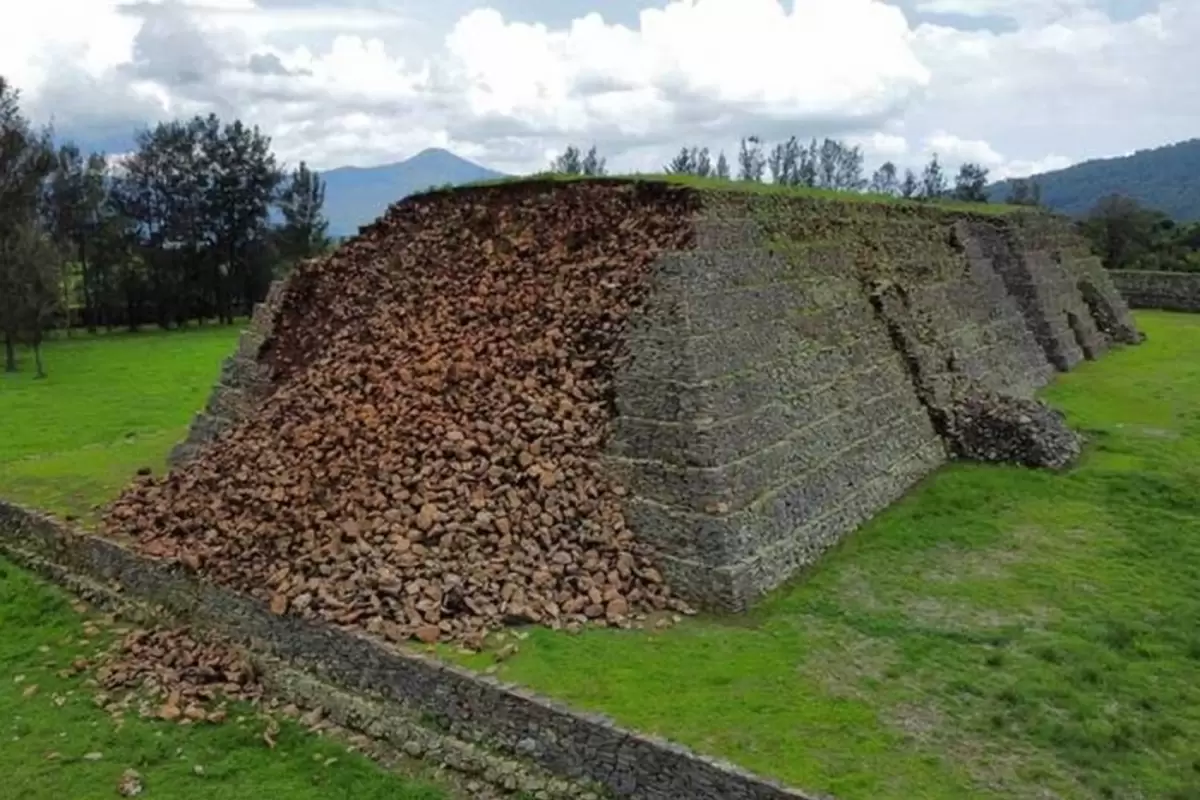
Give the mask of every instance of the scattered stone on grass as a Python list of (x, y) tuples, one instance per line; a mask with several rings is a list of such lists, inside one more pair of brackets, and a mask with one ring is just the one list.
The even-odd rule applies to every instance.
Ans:
[[(93, 701), (114, 716), (120, 716), (136, 702), (142, 715), (180, 723), (221, 722), (226, 718), (225, 702), (231, 701), (260, 702), (264, 689), (251, 664), (229, 645), (215, 639), (198, 639), (186, 628), (134, 629), (94, 660), (95, 677), (100, 690)], [(125, 692), (122, 700), (112, 700), (113, 693)]]
[(132, 797), (140, 795), (144, 788), (140, 774), (135, 770), (131, 769), (127, 769), (122, 775), (117, 788), (119, 794), (123, 797)]

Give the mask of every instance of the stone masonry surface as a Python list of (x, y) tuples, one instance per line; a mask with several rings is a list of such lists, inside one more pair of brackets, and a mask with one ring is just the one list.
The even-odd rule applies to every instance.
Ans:
[(1066, 224), (1037, 215), (969, 216), (929, 208), (709, 194), (698, 217), (695, 249), (660, 257), (647, 300), (630, 322), (631, 361), (616, 379), (616, 415), (607, 462), (632, 490), (627, 513), (637, 534), (656, 546), (671, 587), (703, 605), (740, 610), (814, 561), (822, 551), (890, 503), (949, 456), (1062, 467), (1079, 453), (1079, 442), (1061, 417), (1031, 397), (1055, 372), (1102, 353), (1112, 341), (1136, 341), (1128, 310)]
[(505, 752), (525, 754), (558, 776), (596, 780), (616, 795), (653, 798), (765, 798), (802, 796), (714, 762), (397, 647), (410, 638), (479, 647), (487, 630), (515, 624), (632, 626), (691, 604), (738, 611), (797, 573), (951, 457), (1061, 468), (1079, 454), (1079, 437), (1033, 394), (1057, 372), (1141, 338), (1110, 278), (1065, 221), (1038, 213), (970, 214), (934, 205), (831, 201), (779, 194), (696, 190), (662, 183), (602, 180), (512, 184), (410, 197), (329, 257), (304, 264), (263, 303), (165, 478), (137, 480), (107, 512), (104, 532), (129, 546), (69, 533), (10, 509), (0, 524), (22, 548), (195, 617), (337, 684), (400, 702)]
[(269, 387), (268, 369), (258, 359), (263, 345), (272, 335), (285, 291), (285, 281), (277, 280), (272, 283), (263, 302), (258, 304), (254, 310), (248, 328), (242, 332), (237, 349), (222, 365), (220, 376), (204, 409), (195, 415), (186, 438), (173, 449), (168, 458), (169, 465), (177, 466), (191, 459), (202, 446), (215, 439), (223, 431), (249, 415)]
[[(581, 713), (517, 687), (395, 647), (376, 638), (295, 617), (275, 615), (261, 603), (234, 592), (198, 581), (177, 567), (150, 558), (99, 537), (88, 535), (34, 512), (0, 501), (0, 551), (18, 562), (41, 565), (47, 573), (62, 580), (77, 575), (108, 590), (160, 608), (179, 621), (219, 632), (262, 656), (280, 659), (302, 671), (277, 678), (292, 685), (292, 694), (310, 692), (310, 701), (327, 702), (321, 690), (311, 691), (315, 679), (405, 709), (404, 718), (423, 717), (460, 740), (532, 762), (565, 779), (601, 786), (611, 796), (662, 800), (816, 800), (817, 796), (787, 788), (672, 743), (619, 728), (604, 717)], [(365, 717), (343, 723), (383, 736), (392, 725), (387, 718)], [(412, 733), (422, 749), (429, 747), (428, 735)]]
[[(403, 202), (328, 262), (299, 271), (277, 297), (258, 363), (270, 366), (272, 387), (247, 393), (257, 409), (213, 399), (210, 416), (235, 406), (230, 436), (189, 471), (132, 489), (108, 520), (115, 533), (130, 532), (150, 549), (304, 617), (400, 626), (396, 635), (473, 640), (478, 630), (504, 620), (622, 625), (668, 600), (657, 580), (696, 605), (740, 610), (816, 561), (820, 554), (950, 457), (1063, 467), (1079, 453), (1079, 438), (1032, 396), (1054, 373), (1141, 338), (1105, 272), (1065, 221), (1041, 213), (970, 214), (930, 205), (845, 202), (763, 193), (653, 189), (614, 181), (470, 190)], [(507, 584), (446, 558), (446, 552), (473, 552), (479, 542), (490, 569), (507, 569)], [(492, 423), (510, 415), (506, 402), (541, 420), (512, 437)], [(595, 525), (614, 538), (616, 550), (564, 543)], [(381, 428), (415, 441), (391, 452), (358, 437)], [(311, 514), (279, 500), (294, 495), (304, 503), (327, 493), (335, 502)], [(354, 450), (353, 462), (308, 468), (333, 448)], [(304, 571), (265, 561), (262, 540)], [(421, 601), (401, 609), (392, 600), (407, 583)], [(380, 422), (396, 394), (414, 397)], [(496, 382), (506, 358), (512, 383)], [(318, 407), (342, 421), (314, 419)], [(377, 559), (364, 572), (364, 547)], [(264, 481), (282, 468), (293, 476)]]
[(1131, 307), (1189, 312), (1200, 312), (1200, 273), (1163, 272), (1159, 271), (1125, 271), (1113, 270), (1108, 273), (1113, 283)]

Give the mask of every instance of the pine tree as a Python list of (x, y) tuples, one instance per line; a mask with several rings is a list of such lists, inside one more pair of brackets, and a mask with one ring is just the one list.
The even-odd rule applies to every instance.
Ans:
[(889, 161), (879, 167), (872, 176), (870, 184), (870, 191), (878, 194), (895, 195), (899, 189), (897, 175), (898, 171), (895, 164)]
[(930, 161), (925, 167), (922, 174), (920, 188), (920, 198), (928, 200), (933, 200), (943, 197), (947, 191), (947, 181), (936, 152), (934, 153)]
[(555, 173), (567, 175), (579, 175), (583, 174), (582, 162), (582, 154), (580, 150), (573, 145), (569, 145), (559, 156), (552, 161), (551, 166), (551, 171)]
[(730, 170), (728, 162), (723, 150), (719, 153), (715, 168), (715, 176), (721, 179), (728, 180), (730, 177)]
[(330, 240), (327, 234), (328, 223), (322, 212), (325, 196), (325, 185), (319, 175), (308, 168), (305, 162), (301, 162), (291, 174), (279, 197), (279, 207), (284, 219), (283, 225), (277, 231), (278, 248), (282, 258), (289, 264), (318, 255), (328, 249)]
[(584, 157), (581, 166), (581, 173), (586, 176), (601, 176), (606, 174), (606, 160), (598, 155), (597, 149), (594, 144)]
[(738, 179), (742, 181), (761, 182), (763, 178), (766, 163), (762, 153), (760, 139), (756, 136), (741, 139), (739, 154), (739, 172)]
[(663, 169), (668, 174), (672, 174), (685, 175), (694, 173), (693, 151), (686, 146), (681, 149)]
[(987, 184), (989, 171), (980, 164), (969, 162), (962, 164), (955, 180), (955, 186), (953, 194), (956, 200), (963, 202), (987, 203), (988, 199), (985, 190)]

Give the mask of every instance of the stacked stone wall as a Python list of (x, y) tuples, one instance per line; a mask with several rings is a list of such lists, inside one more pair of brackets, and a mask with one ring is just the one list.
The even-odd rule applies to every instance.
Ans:
[(270, 368), (260, 357), (264, 345), (273, 333), (286, 289), (286, 280), (277, 280), (272, 283), (263, 302), (256, 305), (247, 328), (240, 335), (237, 350), (222, 363), (219, 377), (204, 408), (194, 416), (186, 438), (174, 447), (168, 457), (168, 464), (173, 467), (183, 463), (192, 458), (199, 449), (236, 423), (249, 415), (270, 385)]
[[(103, 539), (81, 533), (38, 514), (0, 501), (0, 555), (30, 567), (117, 610), (158, 613), (164, 620), (212, 629), (250, 648), (256, 656), (270, 656), (302, 671), (303, 682), (292, 680), (275, 687), (285, 699), (320, 706), (345, 726), (378, 736), (395, 729), (405, 730), (404, 746), (439, 740), (442, 753), (459, 753), (455, 761), (468, 774), (535, 797), (550, 796), (545, 781), (532, 774), (535, 783), (515, 780), (526, 764), (594, 791), (566, 791), (572, 797), (621, 797), (648, 800), (816, 800), (817, 796), (779, 784), (667, 741), (626, 729), (599, 715), (578, 712), (528, 690), (390, 645), (375, 637), (292, 616), (277, 616), (260, 602), (224, 588), (200, 582), (182, 571)], [(355, 694), (346, 708), (318, 684), (316, 692), (303, 689), (313, 678)], [(485, 766), (498, 760), (485, 755), (467, 758), (462, 754), (477, 749), (500, 756), (500, 774), (493, 777)]]
[(798, 252), (771, 252), (754, 218), (716, 213), (700, 220), (698, 248), (662, 260), (651, 298), (629, 332), (632, 360), (617, 380), (617, 410), (609, 463), (633, 490), (628, 516), (637, 533), (660, 548), (665, 572), (674, 589), (708, 605), (737, 609), (811, 562), (841, 534), (893, 500), (944, 459), (944, 450), (883, 327), (875, 318), (844, 250), (818, 244)]
[[(1093, 277), (1058, 228), (1024, 230), (1019, 221), (957, 215), (934, 210), (740, 196), (711, 200), (699, 218), (696, 249), (662, 258), (649, 297), (628, 334), (633, 359), (616, 381), (616, 418), (607, 461), (631, 489), (628, 518), (638, 534), (657, 546), (672, 587), (704, 605), (737, 611), (782, 583), (956, 452), (956, 435), (977, 442), (978, 434), (957, 430), (954, 409), (969, 396), (973, 411), (990, 397), (1028, 398), (1054, 374), (1109, 346), (1080, 291), (1078, 275)], [(1112, 311), (1127, 324), (1128, 311)]]
[(1200, 312), (1200, 273), (1191, 273), (1152, 271), (1123, 271), (1113, 270), (1108, 273), (1112, 282), (1129, 305), (1134, 308), (1156, 309), (1187, 312)]
[[(1056, 429), (1060, 424), (1027, 404), (1054, 373), (1101, 354), (1114, 342), (1137, 342), (1126, 304), (1068, 223), (1043, 214), (976, 215), (915, 204), (886, 205), (731, 192), (702, 194), (693, 248), (661, 255), (652, 271), (647, 299), (629, 321), (625, 364), (613, 378), (613, 421), (603, 460), (627, 488), (626, 520), (638, 537), (657, 546), (664, 572), (675, 591), (704, 606), (739, 610), (815, 561), (820, 553), (896, 499), (948, 457), (1013, 454), (985, 439), (1032, 416)], [(244, 414), (267, 388), (267, 353), (256, 358), (278, 319), (282, 287), (276, 286), (223, 375), (216, 392), (174, 458), (185, 457)], [(1065, 450), (1049, 460), (1064, 463), (1073, 446), (1056, 430)]]

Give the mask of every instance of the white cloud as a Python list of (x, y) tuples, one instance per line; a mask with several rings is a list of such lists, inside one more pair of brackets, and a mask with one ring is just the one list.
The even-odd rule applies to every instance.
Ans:
[(890, 160), (894, 161), (903, 159), (909, 155), (909, 145), (907, 140), (904, 136), (882, 132), (875, 132), (867, 136), (851, 136), (846, 138), (848, 145), (861, 147), (868, 160)]
[(1015, 20), (1025, 24), (1040, 24), (1067, 16), (1089, 6), (1089, 0), (920, 0), (916, 5), (918, 10), (930, 14), (953, 14), (975, 18), (997, 17)]
[(1073, 159), (1059, 155), (1050, 155), (1043, 158), (1031, 161), (1027, 160), (1014, 160), (1005, 162), (992, 170), (989, 177), (994, 180), (1001, 180), (1019, 177), (1026, 177), (1064, 168), (1074, 163)]
[(1000, 165), (1005, 159), (986, 141), (978, 139), (964, 139), (939, 131), (927, 139), (926, 152), (938, 154), (940, 160), (947, 163), (960, 164), (964, 162), (972, 162), (990, 168)]
[(1035, 160), (1011, 159), (999, 152), (987, 141), (980, 139), (964, 139), (940, 130), (925, 139), (921, 155), (921, 163), (926, 163), (935, 153), (944, 168), (953, 173), (966, 162), (977, 164), (989, 170), (989, 180), (1001, 180), (1012, 177), (1021, 177), (1063, 168), (1071, 164), (1072, 160), (1062, 155), (1049, 155)]
[[(350, 158), (360, 162), (398, 157), (397, 149), (430, 139), (463, 144), (491, 136), (528, 148), (527, 159), (570, 138), (672, 142), (684, 125), (728, 138), (744, 130), (814, 120), (831, 129), (872, 123), (888, 117), (918, 97), (931, 75), (913, 53), (910, 29), (901, 11), (878, 0), (798, 0), (788, 12), (774, 0), (676, 0), (664, 8), (644, 10), (635, 28), (609, 24), (593, 13), (560, 30), (508, 21), (493, 9), (468, 12), (447, 33), (441, 51), (414, 57), (399, 22), (373, 12), (357, 17), (329, 8), (301, 11), (264, 10), (249, 0), (201, 1), (122, 14), (113, 3), (52, 0), (41, 14), (0, 36), (0, 51), (11, 54), (0, 66), (36, 102), (54, 79), (35, 56), (75, 48), (68, 62), (86, 57), (86, 77), (116, 85), (142, 115), (148, 102), (157, 103), (161, 114), (176, 114), (195, 105), (227, 103), (275, 133), (280, 151), (302, 154), (321, 165)], [(88, 21), (64, 29), (57, 20), (86, 7)], [(237, 69), (257, 55), (260, 66), (279, 65), (275, 75)], [(136, 61), (142, 83), (135, 94), (126, 71)], [(364, 19), (375, 25), (371, 32), (345, 30)], [(8, 49), (9, 38), (33, 43), (20, 52)], [(203, 86), (187, 85), (204, 68)]]
[[(347, 0), (313, 0), (307, 8), (264, 8), (252, 0), (198, 0), (119, 7), (115, 0), (42, 0), (9, 17), (0, 33), (0, 71), (24, 90), (28, 108), (77, 136), (123, 129), (161, 117), (213, 110), (263, 126), (284, 158), (321, 167), (391, 161), (428, 146), (444, 146), (506, 170), (535, 169), (567, 142), (599, 144), (615, 167), (655, 169), (683, 144), (707, 144), (733, 155), (739, 135), (841, 137), (862, 146), (869, 160), (917, 165), (936, 149), (945, 161), (978, 160), (1000, 176), (1196, 135), (1200, 96), (1185, 79), (1200, 70), (1200, 2), (1168, 0), (1137, 18), (1117, 23), (1099, 10), (1095, 0), (916, 0), (922, 12), (963, 15), (984, 21), (963, 30), (941, 22), (917, 24), (884, 0), (677, 0), (642, 11), (635, 25), (621, 26), (590, 13), (561, 28), (515, 22), (494, 9), (478, 8), (435, 30), (430, 19), (346, 5)], [(1002, 31), (988, 29), (986, 19), (1006, 18)]]

